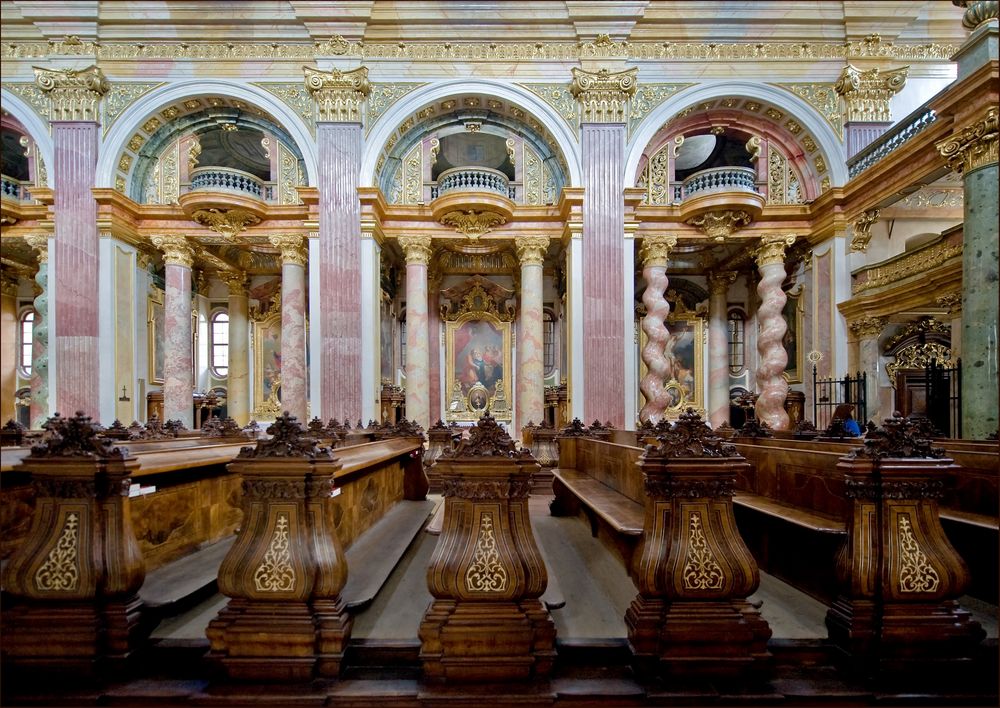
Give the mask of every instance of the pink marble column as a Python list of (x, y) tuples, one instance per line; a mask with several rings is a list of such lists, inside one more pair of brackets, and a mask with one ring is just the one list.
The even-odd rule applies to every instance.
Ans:
[(249, 338), (249, 322), (248, 299), (246, 287), (246, 276), (244, 272), (222, 273), (219, 277), (226, 283), (229, 289), (228, 307), (229, 323), (227, 394), (227, 411), (229, 416), (242, 426), (247, 424), (250, 419)]
[(430, 427), (429, 368), (428, 281), (428, 266), (432, 253), (432, 239), (428, 236), (411, 236), (398, 238), (406, 259), (406, 389), (405, 394), (406, 418), (415, 421), (426, 430)]
[(783, 375), (788, 358), (782, 342), (787, 328), (782, 312), (787, 299), (781, 286), (786, 276), (784, 264), (784, 249), (796, 241), (794, 236), (772, 235), (762, 237), (760, 246), (755, 253), (758, 268), (761, 278), (757, 288), (761, 302), (757, 314), (759, 328), (757, 341), (759, 360), (756, 376), (756, 382), (759, 395), (756, 405), (756, 416), (775, 430), (786, 430), (789, 425), (789, 418), (783, 407), (789, 386)]
[(440, 277), (436, 280), (429, 280), (430, 289), (428, 299), (429, 304), (428, 319), (429, 340), (430, 350), (434, 352), (429, 358), (429, 402), (430, 420), (435, 421), (441, 417), (442, 406), (441, 395), (441, 367), (439, 349), (441, 345), (440, 292)]
[(665, 297), (669, 282), (666, 272), (670, 254), (678, 241), (675, 235), (654, 235), (643, 238), (640, 254), (643, 264), (643, 278), (646, 284), (642, 299), (646, 312), (641, 325), (648, 340), (640, 353), (648, 371), (639, 384), (646, 401), (639, 413), (640, 421), (658, 424), (670, 402), (664, 384), (674, 377), (670, 362), (665, 356), (665, 348), (670, 336), (666, 324), (670, 309)]
[(710, 425), (715, 428), (730, 422), (728, 324), (727, 296), (729, 287), (735, 280), (736, 273), (724, 271), (709, 275), (709, 288), (710, 292), (709, 305), (708, 354), (708, 408)]
[(517, 344), (518, 369), (516, 411), (516, 430), (530, 423), (540, 424), (544, 419), (543, 298), (543, 262), (549, 243), (548, 237), (529, 236), (515, 239), (515, 246), (521, 265), (521, 288), (520, 335)]
[(152, 236), (152, 243), (164, 253), (165, 269), (164, 338), (164, 420), (180, 420), (186, 428), (193, 428), (193, 379), (191, 305), (193, 252), (185, 237), (178, 235)]
[(270, 243), (281, 250), (282, 261), (281, 354), (281, 407), (301, 421), (308, 420), (307, 395), (305, 321), (306, 295), (305, 267), (306, 257), (303, 248), (304, 238), (297, 233), (270, 236)]

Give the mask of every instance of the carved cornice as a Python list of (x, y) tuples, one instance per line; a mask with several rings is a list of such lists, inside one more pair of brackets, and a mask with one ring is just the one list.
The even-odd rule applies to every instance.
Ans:
[(246, 284), (247, 286), (246, 273), (243, 271), (234, 271), (232, 272), (219, 272), (218, 278), (228, 286), (230, 296), (246, 296)]
[(711, 294), (724, 294), (728, 293), (729, 288), (735, 281), (737, 274), (735, 271), (722, 271), (710, 273), (708, 279), (709, 290)]
[(413, 264), (427, 266), (432, 256), (432, 240), (431, 236), (415, 235), (413, 236), (402, 236), (398, 238), (399, 243), (403, 251), (407, 265)]
[(249, 226), (253, 226), (260, 223), (261, 219), (247, 210), (237, 208), (225, 210), (213, 208), (209, 209), (199, 209), (192, 214), (192, 219), (224, 237), (230, 239), (242, 232)]
[(36, 252), (39, 265), (47, 262), (48, 258), (48, 237), (45, 235), (30, 235), (25, 238), (26, 243)]
[(866, 338), (876, 337), (881, 334), (888, 322), (888, 318), (884, 317), (866, 316), (857, 320), (850, 322), (848, 326), (852, 333), (859, 339)]
[(847, 109), (846, 118), (848, 122), (891, 122), (890, 99), (905, 86), (909, 68), (905, 66), (898, 69), (883, 71), (877, 68), (862, 70), (848, 63), (843, 70), (835, 85), (836, 92), (845, 98)]
[(760, 245), (754, 250), (753, 254), (758, 267), (778, 263), (784, 263), (785, 249), (793, 244), (797, 238), (793, 235), (766, 235), (761, 238)]
[(549, 237), (543, 236), (527, 236), (516, 238), (514, 243), (518, 258), (522, 266), (542, 266), (550, 241)]
[(101, 99), (110, 87), (102, 71), (95, 65), (81, 70), (57, 70), (34, 67), (35, 79), (38, 88), (48, 95), (50, 102), (49, 121), (85, 121), (100, 122), (99, 104)]
[(968, 30), (973, 31), (981, 25), (998, 18), (998, 8), (1000, 4), (995, 0), (951, 0), (954, 6), (965, 8), (962, 24)]
[(677, 236), (670, 234), (654, 234), (643, 238), (640, 248), (639, 255), (644, 267), (655, 267), (653, 266), (666, 267), (668, 264), (670, 255), (677, 242)]
[(880, 210), (875, 208), (865, 211), (854, 223), (853, 234), (849, 250), (863, 253), (866, 252), (871, 238), (871, 228), (878, 220), (880, 216)]
[(942, 156), (947, 159), (952, 169), (960, 173), (968, 172), (981, 167), (998, 164), (998, 108), (990, 107), (982, 118), (974, 123), (965, 127), (957, 134), (936, 143), (936, 147)]
[(496, 227), (506, 223), (506, 218), (496, 212), (488, 211), (475, 211), (471, 210), (463, 211), (456, 210), (444, 214), (440, 219), (441, 223), (452, 227), (457, 231), (471, 239), (477, 239), (481, 236), (491, 231)]
[(741, 210), (714, 210), (693, 218), (688, 219), (686, 223), (697, 228), (714, 241), (721, 242), (743, 227), (751, 223), (752, 217), (748, 212)]
[(164, 253), (164, 260), (167, 265), (179, 265), (184, 267), (191, 268), (193, 263), (194, 253), (186, 237), (179, 235), (156, 235), (151, 238), (152, 243)]
[(272, 246), (280, 249), (281, 253), (282, 263), (304, 267), (307, 259), (306, 253), (303, 248), (304, 238), (301, 234), (277, 234), (269, 236), (269, 241)]
[(371, 85), (368, 80), (368, 67), (361, 67), (347, 72), (334, 69), (328, 73), (308, 67), (303, 67), (305, 74), (305, 86), (312, 95), (317, 104), (317, 122), (362, 122), (362, 104), (371, 91)]
[(603, 68), (596, 72), (588, 72), (573, 66), (572, 71), (573, 78), (569, 89), (581, 105), (582, 115), (582, 122), (605, 123), (626, 123), (628, 119), (627, 111), (629, 99), (636, 94), (638, 67), (613, 73)]

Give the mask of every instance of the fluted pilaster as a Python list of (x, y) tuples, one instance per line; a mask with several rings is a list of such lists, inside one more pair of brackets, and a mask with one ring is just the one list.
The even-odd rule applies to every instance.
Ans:
[(428, 236), (409, 236), (398, 239), (406, 258), (406, 386), (406, 413), (408, 418), (415, 421), (425, 429), (430, 428), (429, 375), (428, 271), (428, 266), (432, 252), (432, 239)]
[(736, 273), (725, 271), (711, 274), (709, 278), (709, 317), (708, 340), (708, 403), (709, 421), (714, 429), (729, 422), (730, 405), (729, 394), (729, 361), (727, 303), (727, 296), (730, 285), (735, 281)]
[(639, 383), (646, 402), (638, 414), (642, 421), (656, 423), (661, 419), (669, 403), (664, 384), (674, 377), (671, 368), (671, 362), (665, 358), (665, 349), (670, 335), (665, 323), (670, 310), (665, 294), (669, 283), (666, 270), (670, 254), (678, 241), (675, 235), (654, 235), (643, 238), (640, 254), (643, 264), (643, 275), (646, 285), (642, 298), (646, 313), (641, 325), (648, 340), (640, 353), (648, 371)]
[(152, 236), (153, 244), (163, 251), (165, 264), (164, 343), (164, 420), (180, 420), (187, 429), (193, 427), (193, 371), (192, 348), (191, 299), (193, 252), (185, 237), (177, 235)]
[(543, 260), (549, 244), (548, 237), (529, 236), (516, 239), (515, 245), (521, 265), (521, 289), (520, 334), (517, 344), (518, 360), (517, 405), (517, 426), (522, 427), (529, 422), (540, 423), (544, 418), (543, 299)]
[(303, 248), (304, 238), (297, 233), (270, 236), (270, 243), (281, 250), (282, 265), (281, 340), (281, 408), (302, 421), (307, 418), (307, 398), (305, 320), (306, 297), (305, 264), (306, 258)]
[(756, 416), (774, 429), (783, 430), (788, 428), (789, 418), (784, 409), (784, 403), (789, 387), (783, 376), (788, 358), (782, 342), (788, 328), (782, 313), (787, 298), (781, 286), (786, 276), (784, 262), (785, 248), (795, 242), (795, 236), (774, 235), (763, 237), (755, 255), (761, 278), (757, 288), (761, 303), (758, 309), (758, 348), (759, 360), (756, 376), (759, 397), (756, 404)]

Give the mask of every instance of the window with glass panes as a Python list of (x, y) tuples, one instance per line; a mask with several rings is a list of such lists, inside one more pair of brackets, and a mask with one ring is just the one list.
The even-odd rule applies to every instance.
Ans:
[(555, 364), (555, 319), (552, 311), (546, 308), (543, 312), (543, 360), (544, 374), (548, 375), (553, 371)]
[(212, 317), (210, 327), (210, 358), (212, 371), (216, 377), (225, 378), (228, 374), (229, 317), (227, 311), (218, 311)]
[(741, 373), (745, 367), (745, 317), (743, 313), (738, 310), (731, 310), (728, 315), (728, 326), (729, 334), (728, 338), (729, 348), (729, 364), (730, 372), (735, 375)]
[(31, 376), (32, 366), (33, 330), (35, 315), (34, 310), (28, 310), (21, 315), (19, 336), (20, 342), (20, 357), (19, 364), (22, 376), (27, 379)]

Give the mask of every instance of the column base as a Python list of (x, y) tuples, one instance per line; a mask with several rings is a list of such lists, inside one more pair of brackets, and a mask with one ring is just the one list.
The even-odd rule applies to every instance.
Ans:
[(425, 681), (434, 682), (471, 682), (524, 681), (547, 677), (551, 672), (555, 654), (555, 628), (550, 616), (538, 600), (528, 600), (520, 602), (459, 602), (447, 600), (435, 600), (424, 616), (419, 632)]
[(669, 679), (682, 678), (740, 679), (752, 675), (758, 678), (765, 677), (772, 667), (772, 658), (767, 649), (767, 640), (772, 636), (769, 626), (756, 609), (744, 600), (694, 601), (669, 602), (638, 596), (625, 613), (629, 639), (634, 654), (633, 667), (640, 677)]

